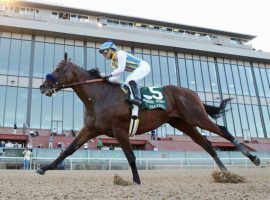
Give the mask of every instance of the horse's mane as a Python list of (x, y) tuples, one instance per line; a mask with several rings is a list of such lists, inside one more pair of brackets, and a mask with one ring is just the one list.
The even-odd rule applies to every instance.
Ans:
[(92, 69), (87, 71), (89, 74), (97, 78), (102, 78), (102, 77), (98, 68), (94, 68)]

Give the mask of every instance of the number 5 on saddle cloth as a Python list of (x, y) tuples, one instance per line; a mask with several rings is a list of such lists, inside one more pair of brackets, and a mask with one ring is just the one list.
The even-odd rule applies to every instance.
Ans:
[[(138, 115), (139, 111), (139, 109), (156, 109), (158, 108), (166, 110), (167, 108), (166, 100), (165, 99), (163, 93), (163, 88), (154, 86), (152, 87), (144, 87), (140, 88), (141, 94), (142, 104), (140, 107), (140, 108), (136, 105), (132, 105), (132, 112), (130, 124), (129, 129), (129, 133), (130, 137), (134, 136), (136, 133), (139, 123)], [(129, 91), (130, 90), (126, 87), (122, 87), (122, 90), (133, 98), (133, 93)]]

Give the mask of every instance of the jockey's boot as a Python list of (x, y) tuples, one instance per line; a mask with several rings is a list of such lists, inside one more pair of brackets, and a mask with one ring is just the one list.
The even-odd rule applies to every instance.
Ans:
[(140, 106), (142, 103), (140, 89), (138, 87), (136, 82), (132, 80), (133, 81), (129, 81), (129, 84), (134, 97), (134, 99), (132, 99), (128, 98), (127, 101), (128, 103), (138, 105), (136, 106)]

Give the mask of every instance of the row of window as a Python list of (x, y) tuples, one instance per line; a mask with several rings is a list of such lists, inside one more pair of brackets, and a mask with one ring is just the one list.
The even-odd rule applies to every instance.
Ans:
[[(53, 18), (69, 20), (74, 21), (88, 22), (93, 21), (101, 23), (103, 25), (114, 25), (133, 28), (138, 28), (147, 30), (152, 31), (159, 31), (163, 32), (179, 34), (189, 36), (193, 36), (209, 40), (216, 38), (217, 37), (213, 35), (208, 33), (199, 32), (188, 30), (179, 29), (170, 27), (165, 27), (156, 25), (140, 23), (139, 22), (123, 21), (115, 19), (110, 19), (103, 17), (97, 17), (78, 14), (73, 13), (69, 13), (57, 11), (52, 11), (51, 13), (51, 17)], [(0, 10), (4, 11), (13, 12), (21, 14), (35, 15), (39, 15), (39, 9), (24, 7), (20, 7), (12, 5), (8, 5), (0, 4)]]
[(12, 12), (21, 14), (34, 15), (39, 14), (39, 9), (32, 8), (28, 7), (21, 7), (13, 5), (8, 5), (0, 4), (0, 11)]
[[(247, 65), (221, 62), (214, 62), (213, 59), (204, 60), (197, 56), (183, 58), (173, 57), (171, 53), (163, 54), (140, 53), (135, 51), (135, 55), (147, 61), (152, 67), (152, 72), (139, 84), (148, 86), (155, 85), (159, 86), (169, 84), (179, 85), (186, 87), (203, 94), (209, 93), (213, 95), (220, 94), (222, 99), (224, 95), (236, 95), (245, 96), (249, 98), (269, 97), (270, 69), (260, 64), (260, 67), (251, 67)], [(64, 52), (67, 52), (72, 61), (77, 64), (88, 69), (98, 66), (102, 72), (110, 73), (111, 69), (108, 62), (98, 52), (98, 48), (39, 42), (34, 42), (32, 47), (30, 41), (5, 38), (1, 38), (0, 43), (0, 73), (4, 75), (24, 76), (38, 78), (44, 77), (48, 73), (52, 72), (55, 67), (63, 58)], [(15, 120), (19, 125), (26, 121), (28, 112), (30, 120), (30, 126), (34, 128), (50, 128), (56, 125), (65, 129), (75, 128), (78, 129), (82, 126), (82, 104), (73, 93), (68, 91), (60, 92), (53, 98), (49, 98), (41, 95), (38, 89), (33, 89), (18, 87), (8, 87), (4, 85), (1, 88), (1, 94), (4, 94), (0, 101), (0, 123), (6, 126), (12, 126)], [(219, 124), (227, 124), (230, 130), (238, 136), (245, 135), (248, 129), (251, 133), (252, 137), (263, 137), (265, 132), (270, 138), (269, 116), (270, 107), (265, 105), (247, 103), (243, 104), (233, 100), (231, 112), (227, 112), (225, 120), (221, 119), (217, 120)], [(167, 125), (159, 129), (160, 133), (166, 133), (171, 133), (176, 131)], [(207, 104), (218, 105), (219, 99), (217, 102), (209, 101)], [(34, 48), (33, 61), (31, 62), (31, 49)], [(31, 98), (31, 105), (27, 105), (28, 98)], [(33, 69), (30, 69), (30, 62), (33, 63)], [(128, 75), (125, 73), (122, 80)], [(66, 110), (70, 113), (67, 117)]]

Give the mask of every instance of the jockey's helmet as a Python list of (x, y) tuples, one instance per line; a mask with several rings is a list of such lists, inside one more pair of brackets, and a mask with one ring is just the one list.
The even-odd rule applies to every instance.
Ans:
[(102, 54), (103, 54), (104, 51), (110, 49), (117, 50), (117, 49), (116, 45), (112, 42), (111, 41), (107, 41), (107, 42), (102, 43), (99, 49), (99, 53)]

